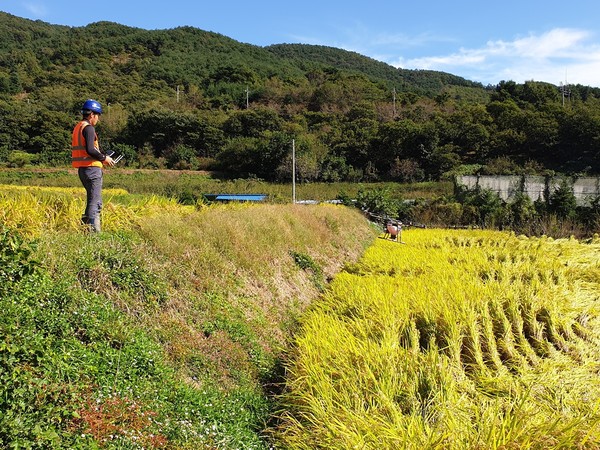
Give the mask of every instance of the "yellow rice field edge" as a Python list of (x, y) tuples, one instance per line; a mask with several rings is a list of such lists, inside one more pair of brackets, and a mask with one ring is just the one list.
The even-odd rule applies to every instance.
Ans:
[[(27, 237), (35, 237), (46, 231), (52, 230), (78, 232), (84, 230), (79, 220), (85, 208), (85, 189), (79, 188), (44, 187), (0, 185), (0, 222), (7, 226), (18, 230), (23, 235)], [(185, 215), (195, 210), (194, 206), (185, 206), (178, 204), (175, 200), (153, 195), (141, 196), (132, 196), (122, 189), (103, 189), (103, 208), (101, 216), (103, 230), (110, 232), (134, 227), (138, 218), (158, 212), (163, 213), (168, 212)]]

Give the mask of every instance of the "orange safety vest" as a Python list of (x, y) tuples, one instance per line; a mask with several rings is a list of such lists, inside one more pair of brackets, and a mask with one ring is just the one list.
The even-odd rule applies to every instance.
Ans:
[[(86, 150), (86, 142), (83, 136), (83, 131), (85, 127), (90, 125), (87, 121), (83, 120), (76, 125), (73, 131), (72, 138), (72, 167), (77, 167), (75, 168), (93, 166), (102, 168), (103, 166), (102, 162), (91, 157)], [(97, 134), (96, 133), (94, 140), (94, 148), (99, 150), (99, 146)]]

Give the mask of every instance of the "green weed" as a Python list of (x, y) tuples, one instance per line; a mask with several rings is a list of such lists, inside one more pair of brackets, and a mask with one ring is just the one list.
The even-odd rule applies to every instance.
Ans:
[(246, 447), (264, 448), (256, 432), (268, 407), (266, 399), (259, 391), (241, 390), (228, 394), (207, 380), (202, 389), (194, 389), (180, 382), (166, 363), (162, 349), (140, 328), (101, 295), (73, 287), (68, 277), (63, 284), (53, 281), (39, 264), (29, 259), (30, 251), (26, 242), (6, 229), (0, 245), (5, 261), (10, 250), (16, 270), (2, 272), (0, 285), (8, 286), (0, 300), (3, 313), (0, 323), (0, 446), (8, 448), (71, 449), (105, 448), (109, 449)]

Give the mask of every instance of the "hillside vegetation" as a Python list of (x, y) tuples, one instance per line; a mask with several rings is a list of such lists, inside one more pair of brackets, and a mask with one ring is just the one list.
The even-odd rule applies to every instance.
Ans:
[(501, 79), (496, 86), (486, 86), (443, 72), (398, 69), (359, 54), (329, 47), (281, 43), (264, 48), (241, 43), (221, 35), (189, 27), (166, 30), (145, 30), (108, 22), (93, 23), (83, 27), (57, 26), (0, 13), (0, 164), (17, 167), (33, 164), (63, 166), (69, 163), (70, 134), (84, 99), (95, 98), (106, 108), (99, 126), (101, 145), (125, 154), (124, 164), (132, 168), (217, 169), (225, 176), (281, 181), (291, 179), (291, 148), (295, 140), (297, 179), (303, 182), (429, 181), (443, 179), (457, 173), (536, 173), (598, 174), (597, 142), (600, 137), (600, 88), (580, 85), (564, 87), (533, 80), (521, 84)]
[(0, 194), (0, 307), (3, 312), (0, 322), (0, 447), (41, 449), (144, 448), (190, 449), (215, 448), (269, 448), (261, 433), (273, 408), (268, 394), (281, 382), (279, 359), (299, 315), (345, 262), (357, 259), (374, 237), (374, 231), (357, 211), (342, 206), (240, 205), (204, 207), (184, 206), (160, 196), (132, 196), (121, 190), (105, 190), (104, 233), (90, 236), (79, 230), (78, 220), (85, 201), (82, 189), (1, 187)]

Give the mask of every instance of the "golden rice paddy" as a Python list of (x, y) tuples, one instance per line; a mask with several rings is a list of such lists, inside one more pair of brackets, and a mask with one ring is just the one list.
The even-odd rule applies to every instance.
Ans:
[(403, 233), (404, 245), (379, 238), (358, 263), (349, 266), (335, 278), (327, 293), (305, 316), (291, 352), (280, 423), (274, 433), (288, 448), (410, 449), (600, 448), (600, 238), (586, 242), (517, 236), (505, 232), (462, 230), (410, 229)]

